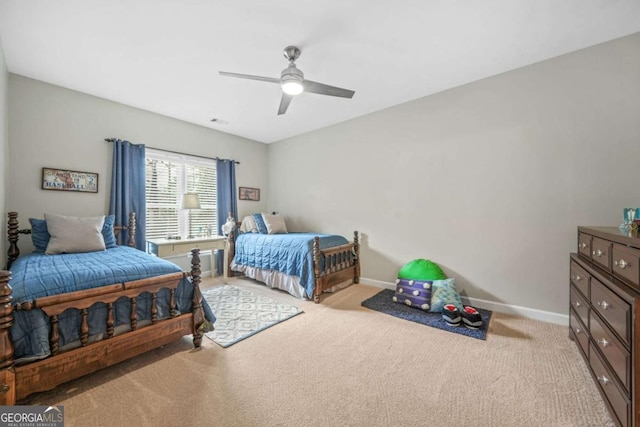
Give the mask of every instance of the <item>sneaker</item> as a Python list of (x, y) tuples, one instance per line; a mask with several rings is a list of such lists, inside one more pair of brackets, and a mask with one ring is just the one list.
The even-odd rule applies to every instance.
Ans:
[(483, 323), (482, 317), (478, 311), (474, 308), (470, 306), (464, 306), (462, 312), (462, 320), (466, 327), (473, 329), (477, 329), (481, 327)]
[(461, 324), (462, 318), (460, 312), (456, 306), (452, 304), (444, 304), (442, 311), (442, 316), (446, 323), (452, 326), (457, 326)]

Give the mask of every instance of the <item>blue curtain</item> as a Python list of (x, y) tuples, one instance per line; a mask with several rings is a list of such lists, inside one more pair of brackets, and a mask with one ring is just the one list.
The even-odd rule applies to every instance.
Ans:
[[(146, 224), (145, 170), (145, 146), (133, 144), (129, 142), (116, 139), (113, 143), (113, 158), (111, 192), (109, 214), (115, 215), (115, 223), (121, 225), (128, 225), (129, 212), (133, 210), (136, 214), (136, 227), (135, 240), (137, 249), (146, 250), (146, 238), (145, 234)], [(129, 230), (123, 230), (118, 237), (118, 244), (126, 244), (129, 237)]]
[[(217, 184), (217, 234), (222, 235), (222, 226), (226, 221), (231, 211), (233, 216), (237, 221), (237, 204), (236, 191), (235, 168), (235, 162), (232, 160), (226, 160), (218, 159), (216, 164)], [(217, 275), (222, 275), (224, 264), (223, 251), (216, 251), (216, 265)]]

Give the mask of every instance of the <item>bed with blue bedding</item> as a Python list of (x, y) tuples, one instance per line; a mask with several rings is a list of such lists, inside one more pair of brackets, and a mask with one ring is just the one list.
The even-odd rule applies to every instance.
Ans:
[[(19, 233), (29, 234), (31, 230), (18, 230), (16, 213), (12, 211), (9, 215), (9, 233), (8, 270), (0, 270), (0, 385), (4, 384), (7, 391), (0, 394), (0, 404), (11, 405), (32, 393), (52, 389), (58, 385), (172, 342), (186, 335), (193, 335), (194, 346), (199, 348), (204, 333), (213, 327), (216, 318), (200, 293), (200, 262), (198, 249), (193, 249), (191, 273), (184, 272), (176, 265), (128, 246), (116, 246), (100, 251), (46, 255), (39, 252), (18, 257), (17, 238)], [(128, 229), (135, 228), (135, 217), (132, 213)], [(135, 244), (130, 237), (129, 245)]]
[(317, 303), (322, 292), (348, 280), (357, 284), (359, 279), (358, 234), (354, 232), (354, 242), (349, 242), (344, 236), (316, 233), (284, 233), (280, 234), (242, 233), (236, 236), (230, 234), (230, 271), (240, 272), (246, 276), (261, 281), (270, 286), (284, 290), (297, 297), (312, 299)]

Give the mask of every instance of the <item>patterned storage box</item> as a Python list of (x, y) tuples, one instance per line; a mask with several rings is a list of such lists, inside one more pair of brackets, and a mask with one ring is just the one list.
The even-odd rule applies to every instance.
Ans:
[(394, 302), (405, 304), (409, 306), (419, 308), (426, 311), (429, 311), (431, 306), (432, 288), (432, 281), (400, 279), (396, 279), (396, 291), (393, 297)]

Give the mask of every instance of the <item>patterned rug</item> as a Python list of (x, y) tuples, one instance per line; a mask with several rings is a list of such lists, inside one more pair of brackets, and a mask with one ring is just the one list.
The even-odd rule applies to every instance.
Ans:
[(486, 340), (487, 332), (492, 313), (490, 310), (481, 309), (476, 307), (483, 320), (483, 325), (478, 329), (469, 329), (463, 325), (455, 326), (451, 326), (446, 323), (440, 313), (431, 313), (399, 303), (393, 302), (392, 298), (395, 294), (395, 290), (385, 289), (372, 297), (362, 302), (361, 305), (367, 308), (397, 317), (403, 319), (459, 334), (482, 340)]
[(282, 303), (265, 296), (256, 295), (250, 291), (231, 285), (219, 286), (203, 291), (203, 296), (209, 304), (216, 317), (215, 330), (204, 334), (209, 338), (221, 346), (225, 348), (230, 346), (263, 330), (303, 312), (298, 307)]

